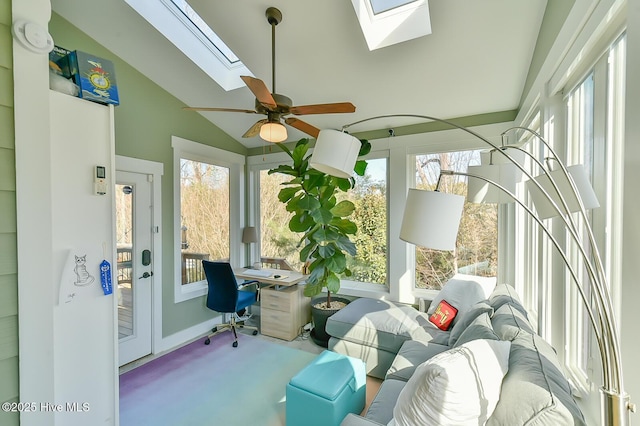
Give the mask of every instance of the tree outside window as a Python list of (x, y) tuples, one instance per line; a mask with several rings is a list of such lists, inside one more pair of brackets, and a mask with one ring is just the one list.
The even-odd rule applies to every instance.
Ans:
[[(460, 273), (483, 276), (495, 276), (497, 271), (497, 206), (493, 204), (481, 204), (465, 203), (455, 250), (449, 252), (432, 250), (416, 246), (416, 288), (439, 290), (455, 273)], [(451, 170), (465, 173), (470, 165), (480, 165), (480, 150), (419, 155), (415, 156), (416, 172), (416, 189), (435, 190), (440, 170)], [(440, 185), (439, 191), (467, 196), (467, 178), (463, 176), (444, 176)]]

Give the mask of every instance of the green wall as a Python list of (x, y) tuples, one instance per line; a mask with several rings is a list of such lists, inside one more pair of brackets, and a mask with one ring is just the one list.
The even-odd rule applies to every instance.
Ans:
[(228, 135), (196, 113), (182, 110), (185, 105), (111, 52), (58, 15), (54, 13), (50, 23), (49, 30), (56, 44), (70, 50), (79, 50), (91, 53), (112, 61), (115, 67), (121, 105), (115, 107), (116, 154), (164, 163), (164, 174), (162, 180), (162, 225), (161, 229), (163, 245), (162, 271), (163, 307), (163, 336), (167, 336), (202, 322), (212, 317), (213, 313), (205, 307), (203, 297), (189, 300), (178, 304), (174, 303), (173, 178), (173, 155), (171, 145), (171, 136), (173, 135), (241, 154), (246, 155), (247, 149)]
[[(16, 205), (15, 140), (13, 110), (13, 62), (12, 39), (10, 26), (12, 21), (11, 0), (0, 0), (0, 402), (17, 402), (19, 397), (18, 360), (18, 296), (17, 273), (17, 238)], [(19, 425), (19, 417), (17, 413), (7, 413), (0, 410), (0, 424), (4, 426)]]

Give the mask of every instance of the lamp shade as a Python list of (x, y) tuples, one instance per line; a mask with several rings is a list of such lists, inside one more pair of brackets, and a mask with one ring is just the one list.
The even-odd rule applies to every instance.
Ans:
[[(514, 164), (495, 164), (493, 165), (469, 166), (468, 171), (469, 175), (467, 201), (473, 203), (496, 203), (501, 204), (514, 202), (514, 199), (502, 190), (490, 182), (495, 183), (503, 187), (514, 195), (518, 181), (518, 177), (521, 173)], [(472, 176), (471, 175), (480, 176), (487, 179), (489, 182)]]
[[(542, 187), (548, 196), (543, 193), (531, 180), (527, 181), (526, 185), (540, 219), (547, 219), (558, 215), (558, 213), (549, 200), (549, 196), (557, 204), (560, 209), (564, 208), (557, 193), (552, 185), (548, 174), (544, 174), (534, 178)], [(576, 165), (567, 167), (568, 172), (575, 184), (580, 197), (583, 202), (585, 209), (598, 208), (599, 204), (586, 172), (582, 165)], [(565, 201), (571, 213), (579, 211), (580, 207), (578, 201), (569, 181), (567, 179), (562, 170), (556, 170), (550, 173)]]
[(257, 242), (258, 240), (256, 227), (251, 226), (249, 227), (245, 227), (243, 230), (242, 238), (242, 242), (246, 244), (253, 243)]
[(267, 122), (261, 126), (260, 131), (260, 137), (264, 140), (270, 142), (276, 143), (284, 141), (287, 139), (287, 131), (284, 125), (278, 122)]
[(327, 129), (319, 132), (313, 153), (310, 160), (310, 166), (315, 169), (333, 176), (344, 178), (348, 178), (352, 176), (353, 171), (361, 146), (361, 142), (356, 138), (346, 133), (335, 130)]
[(456, 240), (464, 204), (464, 197), (458, 195), (447, 193), (414, 189), (409, 189), (400, 234), (400, 238), (405, 241), (422, 247), (439, 250), (454, 250), (456, 246)]

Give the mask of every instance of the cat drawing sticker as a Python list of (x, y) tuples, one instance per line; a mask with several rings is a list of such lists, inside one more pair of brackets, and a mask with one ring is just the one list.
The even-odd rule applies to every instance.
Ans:
[(86, 262), (86, 254), (82, 256), (75, 255), (75, 264), (74, 271), (76, 275), (76, 281), (73, 283), (77, 286), (86, 286), (90, 284), (94, 281), (94, 277), (87, 271)]

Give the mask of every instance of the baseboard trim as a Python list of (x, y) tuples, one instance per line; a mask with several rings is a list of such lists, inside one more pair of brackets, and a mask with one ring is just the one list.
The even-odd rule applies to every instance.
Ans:
[(188, 342), (208, 333), (214, 326), (222, 323), (222, 316), (217, 317), (209, 320), (165, 337), (163, 337), (154, 354), (156, 354), (174, 349)]

